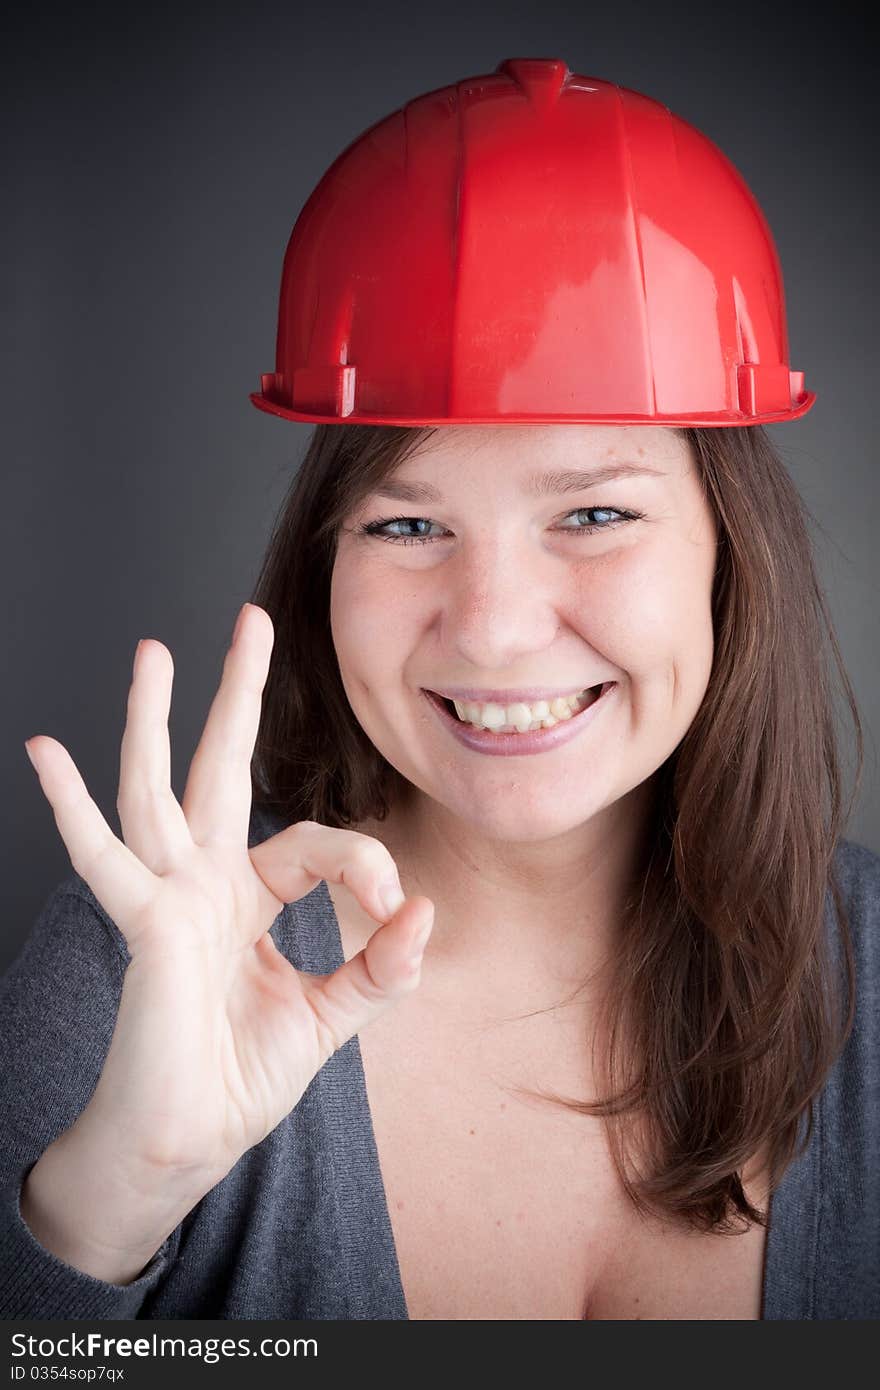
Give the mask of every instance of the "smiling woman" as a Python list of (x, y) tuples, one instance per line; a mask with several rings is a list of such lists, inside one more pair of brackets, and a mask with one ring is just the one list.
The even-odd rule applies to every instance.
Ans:
[(28, 747), (78, 873), (55, 892), (0, 994), (5, 1036), (27, 1041), (0, 1061), (3, 1130), (12, 1137), (0, 1210), (11, 1278), (0, 1272), (0, 1314), (38, 1316), (493, 1319), (878, 1317), (878, 1032), (880, 859), (848, 841), (833, 697), (835, 667), (855, 725), (861, 776), (861, 721), (814, 567), (805, 507), (763, 425), (797, 419), (815, 400), (790, 365), (778, 259), (765, 220), (738, 173), (705, 137), (654, 100), (541, 58), (505, 60), (492, 72), (417, 98), (360, 137), (332, 165), (296, 223), (284, 262), (275, 367), (251, 399), (264, 412), (316, 425), (270, 541), (252, 603), (242, 611), (181, 804), (170, 794), (167, 731), (173, 664), (161, 642), (140, 644), (120, 762), (120, 843), (57, 741), (33, 738)]
[[(276, 625), (276, 659), (267, 681), (255, 760), (254, 796), (284, 817), (365, 829), (390, 847), (403, 876), (438, 904), (430, 956), (491, 976), (511, 1009), (524, 973), (542, 972), (546, 1008), (558, 1003), (551, 981), (583, 982), (604, 970), (582, 1023), (596, 1044), (601, 1096), (566, 1097), (580, 1113), (606, 1116), (619, 1178), (634, 1204), (709, 1230), (762, 1219), (742, 1185), (743, 1162), (760, 1153), (768, 1179), (778, 1182), (795, 1151), (800, 1117), (825, 1080), (850, 1022), (827, 955), (823, 927), (826, 886), (843, 815), (827, 656), (833, 653), (861, 743), (858, 711), (815, 574), (803, 504), (762, 427), (719, 430), (568, 426), (417, 428), (318, 427), (288, 497), (255, 596)], [(497, 691), (540, 682), (564, 692), (614, 681), (608, 707), (544, 756), (517, 758), (519, 734), (486, 733), (465, 744), (425, 708), (424, 692), (466, 683)], [(637, 510), (642, 519), (586, 537), (564, 527), (554, 498), (539, 503), (524, 481), (536, 458), (600, 463), (629, 452), (651, 459), (655, 472), (601, 484), (601, 509)], [(436, 541), (394, 549), (358, 527), (381, 515), (376, 498), (403, 490), (431, 490)], [(351, 921), (347, 949), (362, 948), (371, 924)], [(583, 924), (563, 934), (549, 919)], [(495, 738), (513, 757), (492, 758)]]

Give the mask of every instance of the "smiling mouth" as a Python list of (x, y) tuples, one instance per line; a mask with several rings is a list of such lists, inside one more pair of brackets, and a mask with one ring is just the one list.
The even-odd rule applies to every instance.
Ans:
[[(516, 734), (535, 733), (570, 721), (596, 702), (613, 681), (606, 681), (598, 685), (592, 685), (579, 695), (568, 698), (534, 702), (529, 705), (518, 703), (507, 708), (490, 701), (484, 707), (467, 701), (456, 702), (435, 691), (424, 691), (458, 723), (482, 733), (497, 734)], [(492, 709), (488, 724), (483, 722), (480, 715), (481, 709)], [(511, 714), (510, 722), (502, 718), (505, 712)]]

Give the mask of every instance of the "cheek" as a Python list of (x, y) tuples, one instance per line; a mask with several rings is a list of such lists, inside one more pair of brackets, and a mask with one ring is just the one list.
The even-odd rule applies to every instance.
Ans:
[(339, 554), (333, 570), (330, 591), (330, 620), (332, 636), (341, 672), (358, 675), (373, 680), (394, 669), (395, 659), (406, 647), (408, 597), (399, 568), (394, 575), (382, 565), (358, 563), (353, 555)]
[(585, 566), (580, 576), (575, 603), (570, 619), (573, 629), (581, 631), (593, 647), (626, 672), (647, 677), (670, 668), (670, 663), (708, 675), (713, 649), (711, 599), (714, 556), (710, 549), (684, 537), (671, 544), (667, 535), (655, 545), (638, 545), (608, 556), (606, 564)]
[(331, 579), (330, 596), (330, 618), (331, 632), (340, 667), (344, 675), (347, 669), (360, 667), (365, 655), (373, 650), (373, 642), (369, 640), (370, 632), (364, 633), (364, 624), (370, 625), (372, 621), (373, 605), (365, 599), (363, 584), (358, 583), (358, 565), (341, 555), (335, 563)]

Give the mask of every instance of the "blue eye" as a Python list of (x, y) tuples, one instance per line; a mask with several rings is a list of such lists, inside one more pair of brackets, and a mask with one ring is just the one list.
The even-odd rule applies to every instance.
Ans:
[(394, 525), (419, 524), (434, 525), (428, 519), (415, 517), (396, 517), (367, 523), (357, 528), (359, 533), (378, 537), (382, 540), (398, 544), (405, 544), (422, 543), (436, 539), (435, 537), (417, 535), (407, 536), (382, 535), (384, 528)]
[[(394, 535), (382, 534), (386, 527), (404, 525), (438, 525), (426, 518), (399, 516), (366, 523), (357, 527), (357, 532), (364, 535), (375, 536), (379, 539), (394, 544), (401, 544), (405, 545), (430, 543), (443, 537), (424, 535)], [(641, 519), (643, 514), (620, 509), (604, 507), (578, 508), (567, 515), (577, 517), (587, 514), (599, 515), (613, 513), (623, 520), (607, 523), (591, 523), (584, 526), (558, 528), (573, 534), (593, 534), (599, 531), (609, 530), (628, 521)]]
[[(590, 508), (579, 508), (568, 515), (578, 517), (587, 513), (594, 514), (603, 514), (614, 513), (625, 521), (638, 519), (641, 514), (630, 512), (608, 507), (594, 507)], [(606, 524), (593, 523), (582, 527), (569, 528), (565, 527), (560, 529), (590, 534), (600, 530), (608, 530), (623, 523), (619, 521)]]

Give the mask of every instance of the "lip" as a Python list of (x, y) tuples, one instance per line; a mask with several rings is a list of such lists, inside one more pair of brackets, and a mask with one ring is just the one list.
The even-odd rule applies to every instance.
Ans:
[(438, 695), (423, 688), (422, 693), (443, 723), (460, 743), (474, 751), (497, 756), (529, 755), (552, 750), (577, 737), (608, 704), (613, 693), (617, 688), (617, 682), (605, 682), (598, 699), (568, 720), (561, 721), (551, 728), (525, 733), (499, 734), (477, 729), (461, 722), (446, 709)]
[(586, 686), (570, 686), (565, 688), (533, 687), (508, 690), (497, 690), (455, 687), (430, 692), (454, 700), (481, 704), (493, 702), (504, 706), (518, 702), (531, 703), (543, 700), (551, 701), (556, 698), (565, 698), (600, 684), (600, 682), (588, 682)]

